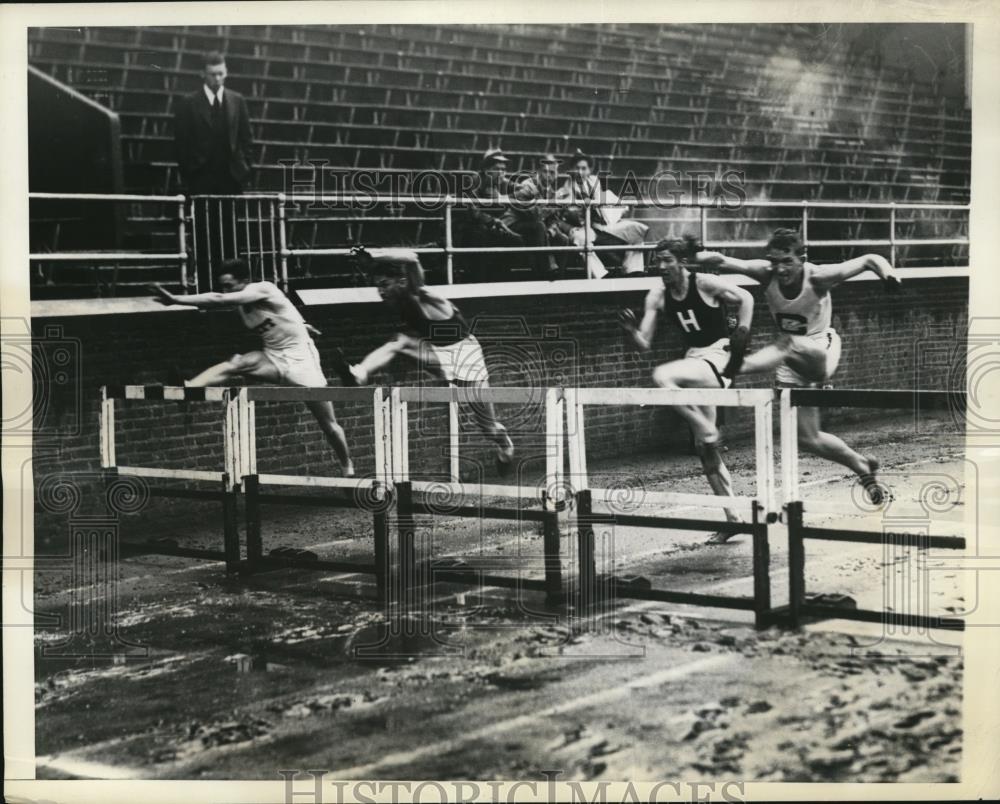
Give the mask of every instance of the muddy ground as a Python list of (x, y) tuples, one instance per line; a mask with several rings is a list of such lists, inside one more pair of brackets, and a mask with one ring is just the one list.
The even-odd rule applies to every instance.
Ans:
[[(117, 600), (106, 600), (125, 646), (97, 637), (107, 658), (67, 658), (64, 628), (47, 625), (50, 615), (65, 618), (74, 600), (94, 600), (86, 589), (74, 589), (70, 567), (54, 565), (35, 571), (36, 645), (36, 748), (39, 778), (278, 779), (280, 769), (327, 769), (331, 778), (436, 779), (541, 779), (544, 771), (577, 780), (956, 781), (961, 758), (962, 635), (886, 629), (836, 620), (818, 621), (798, 631), (754, 630), (748, 613), (624, 600), (582, 623), (536, 594), (440, 585), (427, 595), (424, 615), (408, 619), (381, 610), (370, 577), (292, 570), (228, 578), (220, 564), (144, 555), (118, 562)], [(862, 607), (960, 615), (972, 603), (944, 559), (864, 544), (808, 543), (807, 591), (848, 594)], [(659, 588), (746, 595), (752, 592), (749, 536), (737, 536), (727, 545), (704, 545), (704, 534), (617, 527), (610, 542), (617, 571), (645, 575)], [(879, 455), (896, 499), (914, 504), (925, 498), (927, 484), (964, 489), (967, 470), (947, 426), (886, 419), (839, 430), (848, 441)], [(541, 537), (537, 525), (442, 518), (421, 521), (421, 551), (503, 562), (540, 578)], [(372, 555), (371, 521), (361, 513), (272, 507), (265, 516), (266, 545), (308, 547), (323, 555), (360, 558)], [(188, 546), (220, 547), (218, 511), (202, 504), (154, 499), (143, 512), (120, 521), (123, 540), (168, 536)], [(645, 478), (649, 488), (705, 492), (697, 461), (689, 456), (645, 455), (592, 465), (595, 478)], [(850, 480), (837, 466), (803, 457), (803, 497), (843, 505), (844, 516), (814, 516), (810, 522), (880, 530), (879, 517), (856, 520)], [(780, 523), (771, 530), (773, 603), (787, 600), (786, 535)], [(748, 493), (753, 475), (752, 445), (732, 443), (726, 457), (739, 493)], [(928, 517), (934, 532), (960, 534), (965, 493), (955, 505), (938, 498)], [(574, 535), (570, 516), (563, 520), (563, 571), (571, 579)], [(716, 517), (720, 513), (685, 509), (682, 515)]]

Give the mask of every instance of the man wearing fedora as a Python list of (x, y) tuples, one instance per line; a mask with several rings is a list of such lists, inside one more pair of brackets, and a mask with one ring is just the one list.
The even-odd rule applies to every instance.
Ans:
[[(637, 245), (642, 243), (648, 231), (648, 226), (637, 220), (621, 218), (621, 209), (595, 206), (591, 208), (591, 227), (590, 238), (593, 245)], [(593, 158), (578, 149), (570, 159), (571, 173), (557, 193), (557, 198), (566, 198), (575, 200), (608, 203), (617, 200), (612, 193), (603, 190), (599, 178), (592, 174)], [(627, 250), (621, 253), (621, 265), (624, 276), (645, 274), (645, 263), (642, 251)], [(570, 234), (575, 245), (584, 246), (585, 229), (582, 222)], [(588, 263), (588, 273), (599, 278), (607, 272), (602, 267), (599, 271), (591, 259)]]
[[(460, 247), (488, 246), (493, 247), (545, 247), (548, 243), (546, 230), (537, 207), (527, 204), (499, 205), (495, 207), (473, 207), (462, 217), (456, 240)], [(474, 281), (505, 281), (510, 279), (508, 268), (513, 264), (527, 264), (536, 279), (549, 278), (549, 254), (528, 252), (515, 255), (493, 254), (468, 255), (473, 258), (465, 262), (466, 275)], [(481, 160), (476, 198), (487, 200), (499, 200), (506, 197), (521, 201), (528, 200), (519, 189), (523, 182), (516, 185), (507, 177), (507, 158), (499, 148), (486, 150)]]

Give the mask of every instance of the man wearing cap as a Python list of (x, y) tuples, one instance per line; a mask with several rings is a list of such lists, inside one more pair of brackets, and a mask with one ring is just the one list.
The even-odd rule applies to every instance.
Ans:
[[(482, 207), (471, 208), (465, 217), (456, 239), (460, 247), (488, 246), (495, 247), (545, 247), (548, 243), (546, 231), (536, 206), (522, 203), (519, 205), (493, 209)], [(509, 161), (500, 149), (490, 149), (484, 153), (481, 163), (477, 198), (485, 200), (498, 200), (505, 197), (512, 197), (521, 202), (529, 199), (515, 193), (517, 188), (507, 177), (506, 168)], [(512, 255), (481, 254), (473, 256), (465, 266), (477, 265), (475, 273), (480, 281), (503, 281), (509, 278), (504, 268), (512, 264)], [(524, 255), (523, 262), (533, 267), (536, 279), (548, 278), (550, 268), (548, 255), (542, 252), (530, 253)]]
[[(593, 245), (637, 245), (642, 243), (649, 227), (638, 220), (620, 219), (618, 210), (594, 206), (591, 209), (591, 241)], [(597, 203), (617, 200), (612, 193), (603, 190), (598, 176), (592, 175), (593, 159), (578, 149), (571, 158), (571, 174), (557, 193), (557, 197)], [(645, 269), (642, 251), (624, 251), (622, 258), (622, 272), (626, 275), (645, 274)], [(573, 230), (574, 245), (584, 245), (585, 230), (582, 224)], [(588, 263), (588, 270), (593, 276), (595, 272)]]

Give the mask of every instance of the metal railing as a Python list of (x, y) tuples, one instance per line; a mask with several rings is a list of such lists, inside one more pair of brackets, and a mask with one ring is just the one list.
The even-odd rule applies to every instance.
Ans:
[[(502, 196), (494, 199), (459, 198), (454, 196), (384, 196), (359, 194), (287, 195), (280, 193), (256, 193), (240, 195), (166, 196), (30, 193), (29, 199), (92, 202), (165, 202), (177, 204), (177, 252), (114, 251), (31, 252), (30, 262), (98, 262), (177, 263), (179, 282), (185, 292), (195, 291), (216, 272), (221, 260), (237, 256), (249, 259), (254, 278), (267, 279), (288, 290), (290, 259), (349, 255), (353, 247), (290, 247), (290, 225), (310, 221), (309, 217), (290, 218), (290, 210), (304, 208), (363, 212), (350, 218), (325, 217), (319, 220), (348, 222), (369, 221), (374, 223), (428, 221), (428, 212), (439, 212), (444, 231), (439, 245), (413, 247), (417, 253), (443, 255), (446, 284), (455, 284), (455, 257), (470, 254), (580, 254), (586, 267), (591, 256), (609, 252), (646, 252), (655, 249), (655, 236), (641, 243), (602, 245), (595, 243), (594, 208), (614, 207), (632, 211), (669, 209), (674, 216), (644, 215), (636, 219), (648, 225), (663, 224), (696, 229), (705, 248), (751, 249), (766, 246), (766, 239), (713, 239), (711, 228), (721, 225), (766, 228), (782, 223), (798, 228), (807, 247), (888, 247), (890, 261), (895, 262), (900, 248), (915, 246), (966, 246), (969, 205), (883, 202), (749, 201), (727, 207), (716, 201), (664, 202), (650, 199), (621, 199), (607, 203), (583, 199), (540, 199), (525, 201)], [(582, 212), (582, 242), (569, 245), (521, 246), (456, 246), (454, 212), (464, 207), (509, 208), (520, 210), (578, 207)], [(838, 239), (809, 239), (810, 224), (887, 225), (887, 237)], [(899, 224), (919, 224), (917, 219), (900, 220), (900, 212), (944, 214), (947, 218), (926, 224), (938, 229), (945, 224), (963, 234), (955, 237), (900, 237)], [(887, 211), (888, 218), (823, 218), (816, 213), (823, 211)], [(386, 204), (397, 210), (411, 204), (421, 211), (417, 216), (363, 214)], [(761, 219), (761, 210), (793, 211), (777, 219)], [(756, 217), (731, 217), (748, 209), (759, 212)], [(695, 213), (683, 219), (676, 214), (679, 209)], [(950, 216), (959, 212), (959, 221)]]

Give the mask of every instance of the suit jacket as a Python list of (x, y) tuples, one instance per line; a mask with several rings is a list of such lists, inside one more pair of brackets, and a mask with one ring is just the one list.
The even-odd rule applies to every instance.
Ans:
[(199, 192), (229, 192), (230, 188), (205, 186), (212, 176), (230, 177), (241, 189), (249, 176), (253, 158), (253, 143), (247, 106), (243, 96), (227, 87), (223, 94), (223, 110), (226, 120), (230, 152), (227, 165), (211, 165), (212, 149), (212, 110), (203, 88), (199, 87), (197, 91), (181, 98), (174, 118), (174, 133), (177, 159), (182, 181), (187, 189)]

